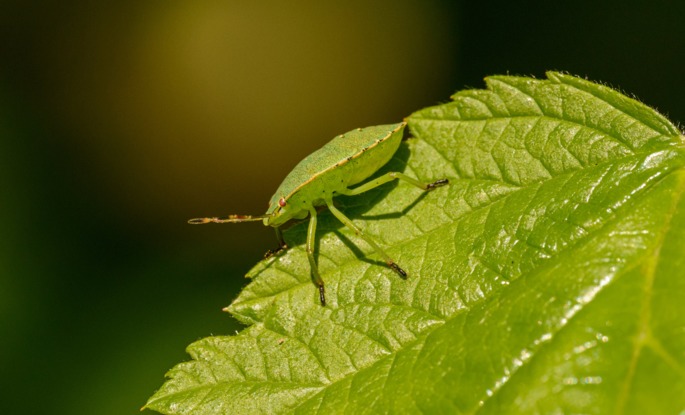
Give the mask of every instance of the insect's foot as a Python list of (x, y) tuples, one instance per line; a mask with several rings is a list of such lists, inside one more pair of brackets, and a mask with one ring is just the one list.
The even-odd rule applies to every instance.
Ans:
[(324, 287), (322, 283), (321, 285), (318, 286), (319, 290), (320, 301), (322, 306), (325, 306), (326, 304)]
[(404, 279), (408, 278), (407, 277), (407, 273), (395, 263), (393, 262), (389, 263), (387, 265), (401, 277)]
[(268, 250), (264, 255), (264, 259), (267, 259), (273, 256), (286, 249), (287, 249), (287, 245), (283, 245), (273, 250)]
[(426, 185), (426, 190), (431, 190), (437, 187), (443, 186), (449, 183), (449, 180), (447, 179), (441, 179), (434, 182), (430, 183)]

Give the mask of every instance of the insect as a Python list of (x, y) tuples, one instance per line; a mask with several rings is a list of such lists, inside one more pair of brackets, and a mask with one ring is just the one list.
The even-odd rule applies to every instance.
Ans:
[(320, 301), (323, 307), (326, 303), (324, 283), (320, 275), (314, 253), (317, 218), (316, 206), (326, 206), (336, 218), (368, 243), (393, 271), (403, 278), (407, 278), (407, 273), (370, 237), (334, 206), (333, 198), (339, 195), (354, 196), (368, 191), (393, 180), (398, 179), (427, 191), (448, 183), (448, 179), (440, 179), (428, 184), (398, 172), (389, 172), (356, 187), (350, 187), (365, 181), (390, 160), (399, 147), (406, 122), (396, 124), (359, 128), (338, 136), (303, 160), (289, 173), (271, 198), (267, 212), (262, 215), (231, 215), (224, 217), (195, 218), (187, 221), (192, 224), (221, 223), (233, 223), (255, 221), (263, 221), (264, 225), (275, 228), (279, 246), (276, 250), (267, 252), (266, 258), (288, 247), (279, 228), (292, 219), (302, 220), (309, 216), (309, 222), (306, 240), (306, 250), (311, 270), (311, 279), (318, 288)]

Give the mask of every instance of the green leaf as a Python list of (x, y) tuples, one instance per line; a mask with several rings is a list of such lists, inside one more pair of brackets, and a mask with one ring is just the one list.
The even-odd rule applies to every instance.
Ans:
[(685, 409), (685, 203), (685, 151), (680, 131), (653, 110), (606, 87), (564, 74), (549, 73), (547, 80), (502, 76), (488, 77), (486, 90), (459, 91), (450, 103), (418, 111), (407, 119), (415, 139), (407, 141), (384, 171), (402, 170), (425, 181), (448, 177), (451, 184), (427, 194), (403, 184), (385, 186), (362, 196), (335, 199), (342, 209), (381, 244), (411, 276), (403, 281), (381, 264), (368, 247), (325, 212), (321, 216), (319, 260), (329, 305), (320, 307), (303, 246), (306, 224), (297, 224), (285, 233), (291, 249), (285, 254), (259, 263), (248, 275), (253, 280), (227, 310), (250, 326), (236, 335), (205, 338), (187, 348), (193, 359), (172, 369), (164, 386), (151, 397), (146, 407), (169, 414), (268, 413), (417, 413), (542, 414), (555, 413), (678, 414)]

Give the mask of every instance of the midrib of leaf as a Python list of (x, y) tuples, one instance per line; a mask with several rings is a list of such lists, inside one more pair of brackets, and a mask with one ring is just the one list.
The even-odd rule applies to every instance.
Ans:
[[(655, 278), (656, 264), (662, 244), (675, 209), (685, 190), (685, 175), (681, 169), (678, 173), (681, 177), (679, 189), (676, 193), (680, 196), (673, 200), (666, 228), (660, 234), (652, 249), (626, 266), (623, 270), (600, 284), (592, 292), (589, 300), (580, 307), (573, 307), (561, 318), (564, 322), (557, 327), (556, 331), (547, 333), (551, 335), (535, 339), (533, 344), (541, 347), (530, 347), (525, 349), (525, 354), (531, 357), (519, 359), (520, 363), (511, 367), (508, 375), (500, 379), (488, 389), (487, 396), (475, 410), (464, 413), (475, 414), (480, 413), (486, 401), (495, 397), (500, 390), (510, 382), (515, 382), (517, 373), (527, 365), (532, 364), (544, 349), (553, 346), (558, 335), (573, 323), (574, 318), (598, 296), (602, 291), (611, 287), (613, 283), (632, 270), (638, 268), (644, 270), (646, 275), (643, 293), (646, 300), (642, 302), (639, 329), (634, 337), (635, 343), (629, 374), (625, 380), (615, 413), (624, 414), (624, 405), (628, 394), (639, 352), (643, 347), (648, 346), (658, 349), (663, 358), (671, 362), (685, 375), (685, 371), (679, 366), (651, 335), (651, 330), (649, 323), (651, 300), (651, 289)], [(573, 256), (575, 252), (592, 242), (592, 238), (583, 238), (578, 244), (563, 252), (558, 253), (555, 258), (560, 261)], [(602, 227), (594, 230), (594, 235), (601, 235), (607, 229), (614, 228), (619, 219), (618, 215), (611, 220), (605, 222)], [(641, 193), (648, 193), (650, 189), (660, 185), (668, 175), (640, 189)], [(635, 194), (626, 205), (622, 206), (622, 210), (631, 210), (631, 205), (640, 204), (640, 196)]]
[(633, 337), (634, 348), (629, 365), (628, 373), (622, 385), (615, 412), (616, 415), (624, 414), (640, 354), (645, 347), (650, 347), (664, 360), (672, 367), (679, 371), (685, 379), (685, 370), (661, 345), (660, 341), (653, 336), (650, 323), (652, 307), (652, 296), (658, 263), (661, 258), (661, 252), (666, 236), (670, 230), (677, 207), (681, 200), (685, 191), (685, 171), (681, 170), (678, 197), (673, 200), (668, 216), (668, 220), (657, 236), (654, 248), (645, 254), (642, 268), (645, 278), (643, 291), (644, 297), (641, 306), (640, 318), (637, 331)]
[[(664, 231), (658, 237), (658, 241), (652, 255), (648, 255), (642, 267), (645, 277), (643, 292), (644, 296), (641, 306), (640, 318), (637, 332), (633, 338), (634, 348), (629, 364), (628, 373), (621, 388), (621, 392), (617, 400), (616, 413), (618, 415), (623, 414), (632, 382), (634, 378), (637, 364), (641, 351), (650, 340), (654, 340), (651, 336), (651, 330), (649, 325), (649, 321), (651, 314), (651, 304), (652, 290), (654, 282), (656, 269), (656, 259), (659, 255), (666, 231)], [(672, 208), (671, 217), (674, 209), (677, 203), (674, 203)]]

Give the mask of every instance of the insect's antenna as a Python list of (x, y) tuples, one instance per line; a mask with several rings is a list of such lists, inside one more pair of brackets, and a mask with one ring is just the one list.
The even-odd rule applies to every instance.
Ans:
[(229, 215), (224, 217), (214, 217), (196, 218), (188, 220), (188, 224), (196, 224), (219, 223), (234, 223), (256, 221), (260, 221), (269, 216), (267, 215), (261, 215), (257, 216), (247, 215)]

